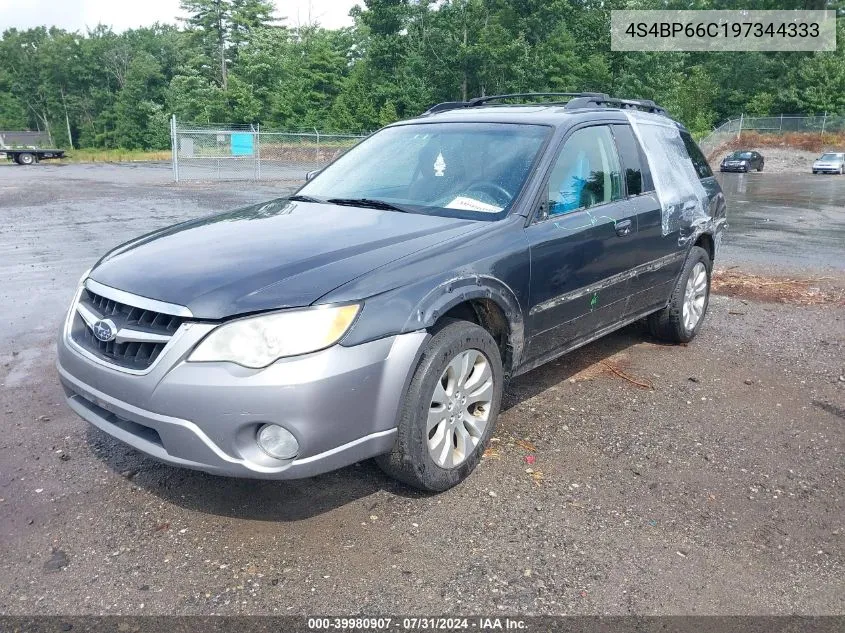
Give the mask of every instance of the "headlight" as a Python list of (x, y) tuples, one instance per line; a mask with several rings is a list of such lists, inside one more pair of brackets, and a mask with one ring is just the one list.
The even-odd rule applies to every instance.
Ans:
[(346, 333), (359, 311), (360, 305), (352, 305), (323, 307), (285, 311), (237, 320), (220, 326), (203, 339), (190, 356), (188, 361), (227, 361), (251, 368), (260, 368), (268, 366), (279, 358), (314, 352), (333, 345)]

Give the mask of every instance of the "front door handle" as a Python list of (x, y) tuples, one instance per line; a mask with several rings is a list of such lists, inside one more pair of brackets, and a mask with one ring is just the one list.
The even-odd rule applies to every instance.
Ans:
[(632, 230), (632, 223), (631, 219), (625, 219), (620, 221), (616, 222), (615, 226), (616, 234), (621, 237), (631, 234)]

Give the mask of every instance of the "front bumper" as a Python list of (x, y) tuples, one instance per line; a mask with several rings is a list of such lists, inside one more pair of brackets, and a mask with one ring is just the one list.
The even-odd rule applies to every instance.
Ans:
[(816, 166), (814, 165), (811, 170), (815, 173), (824, 173), (839, 174), (841, 169), (839, 165), (834, 166), (832, 165)]
[[(393, 336), (352, 347), (337, 345), (320, 352), (281, 360), (262, 370), (249, 369), (229, 363), (186, 362), (189, 352), (214, 326), (206, 323), (185, 323), (147, 374), (130, 374), (80, 354), (64, 333), (59, 338), (57, 368), (70, 407), (85, 420), (121, 441), (163, 462), (225, 476), (277, 479), (288, 479), (317, 475), (390, 451), (395, 439), (398, 410), (426, 335), (425, 331)], [(264, 423), (276, 423), (288, 429), (299, 441), (300, 453), (292, 460), (280, 461), (265, 454), (255, 443), (256, 430)]]
[(720, 165), (720, 171), (725, 172), (749, 172), (749, 166), (745, 165), (746, 166), (734, 165)]

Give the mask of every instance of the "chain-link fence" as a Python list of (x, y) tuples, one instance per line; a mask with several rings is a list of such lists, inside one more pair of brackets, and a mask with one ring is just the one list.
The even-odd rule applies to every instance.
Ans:
[(172, 159), (174, 178), (177, 182), (189, 180), (256, 180), (295, 181), (302, 180), (307, 172), (323, 167), (362, 139), (363, 135), (343, 134), (323, 134), (316, 130), (312, 132), (287, 132), (264, 128), (257, 124), (200, 124), (180, 122), (174, 116), (171, 120)]
[(721, 148), (741, 141), (744, 134), (754, 133), (758, 135), (779, 136), (794, 134), (805, 136), (809, 145), (823, 146), (830, 136), (845, 134), (845, 116), (824, 114), (816, 116), (792, 115), (784, 115), (761, 117), (747, 117), (743, 115), (738, 118), (728, 120), (702, 139), (699, 144), (703, 152), (709, 156)]

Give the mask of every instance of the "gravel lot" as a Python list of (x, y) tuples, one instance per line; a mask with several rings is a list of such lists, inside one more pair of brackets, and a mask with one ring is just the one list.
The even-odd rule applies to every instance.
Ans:
[[(507, 393), (495, 440), (476, 473), (460, 487), (436, 496), (421, 495), (392, 482), (369, 462), (306, 481), (266, 482), (222, 479), (157, 464), (90, 427), (67, 409), (54, 371), (54, 335), (78, 278), (106, 249), (137, 234), (187, 218), (276, 196), (293, 184), (172, 184), (167, 166), (39, 166), (28, 169), (0, 165), (0, 614), (395, 614), (845, 614), (845, 310), (840, 306), (805, 307), (714, 296), (705, 329), (685, 348), (657, 344), (636, 324), (516, 380)], [(725, 179), (734, 228), (718, 265), (811, 276), (844, 285), (845, 181), (794, 175), (789, 182), (765, 173)]]

